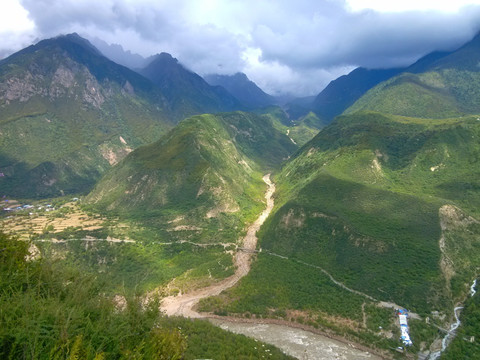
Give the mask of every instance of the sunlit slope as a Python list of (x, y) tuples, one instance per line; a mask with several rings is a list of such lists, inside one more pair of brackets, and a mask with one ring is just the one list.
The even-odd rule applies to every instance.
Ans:
[(214, 237), (219, 239), (225, 237), (231, 240), (233, 234), (242, 229), (245, 221), (254, 219), (263, 207), (263, 194), (266, 188), (261, 178), (265, 172), (272, 171), (297, 148), (287, 136), (277, 131), (267, 119), (248, 113), (236, 112), (216, 115), (207, 115), (195, 116), (183, 121), (174, 129), (154, 144), (142, 147), (133, 152), (123, 161), (106, 174), (88, 197), (88, 201), (96, 207), (132, 218), (142, 219), (173, 230), (191, 230), (195, 234), (210, 230), (215, 233)]
[(370, 90), (349, 108), (344, 113), (352, 113), (359, 110), (370, 110), (384, 113), (425, 118), (445, 118), (467, 114), (480, 114), (480, 89), (479, 85), (480, 75), (480, 69), (477, 62), (480, 57), (480, 35), (475, 38), (457, 50), (449, 53), (434, 53), (406, 69), (404, 73), (383, 82)]
[[(259, 234), (262, 253), (247, 279), (216, 305), (231, 312), (256, 309), (260, 313), (268, 312), (269, 308), (313, 310), (332, 312), (331, 307), (325, 299), (327, 287), (318, 287), (324, 275), (319, 269), (325, 270), (339, 282), (350, 288), (367, 294), (378, 300), (392, 301), (420, 313), (428, 313), (433, 309), (449, 311), (452, 302), (462, 298), (467, 292), (467, 285), (475, 275), (475, 270), (480, 257), (476, 219), (480, 203), (479, 190), (480, 121), (474, 116), (470, 118), (431, 120), (368, 113), (359, 113), (349, 116), (343, 116), (324, 129), (289, 160), (275, 178), (277, 186), (275, 213), (266, 221)], [(296, 276), (298, 284), (295, 296), (289, 293), (294, 274), (288, 269), (294, 265), (308, 269), (315, 265), (319, 276)], [(356, 311), (354, 305), (339, 299), (334, 312), (350, 317), (349, 311)], [(276, 267), (277, 278), (262, 285), (260, 269)], [(250, 296), (252, 283), (263, 289), (263, 296), (257, 299)], [(311, 300), (299, 302), (298, 297)]]
[(74, 34), (42, 41), (19, 52), (0, 62), (0, 166), (2, 195), (21, 197), (38, 197), (60, 195), (64, 193), (84, 191), (92, 186), (102, 173), (136, 147), (153, 141), (173, 126), (166, 108), (166, 100), (158, 89), (149, 81), (136, 73), (105, 58), (87, 41)]
[[(439, 210), (442, 205), (449, 204), (455, 205), (473, 215), (478, 215), (479, 195), (479, 150), (480, 122), (474, 117), (463, 119), (425, 120), (389, 116), (373, 113), (361, 113), (340, 118), (305, 146), (299, 154), (286, 165), (277, 177), (279, 208), (262, 233), (262, 247), (284, 254), (293, 255), (325, 267), (349, 285), (366, 292), (380, 299), (391, 300), (408, 305), (418, 311), (441, 305), (451, 294), (444, 293), (445, 284), (440, 262), (439, 238), (441, 233)], [(469, 281), (467, 274), (473, 277), (473, 263), (461, 281)], [(455, 291), (464, 291), (460, 286)]]

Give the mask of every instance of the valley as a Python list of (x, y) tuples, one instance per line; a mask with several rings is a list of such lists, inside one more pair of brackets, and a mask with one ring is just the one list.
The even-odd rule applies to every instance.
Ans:
[[(480, 59), (480, 34), (456, 50), (426, 55), (407, 67), (386, 69), (358, 68), (332, 82), (318, 96), (283, 100), (264, 92), (244, 74), (200, 76), (169, 54), (160, 52), (134, 71), (110, 60), (78, 33), (43, 40), (0, 61), (0, 323), (0, 358), (62, 359), (67, 358), (104, 359), (289, 358), (453, 359), (464, 351), (477, 357), (478, 325), (476, 280), (480, 274), (480, 117), (477, 58)], [(408, 331), (412, 342), (401, 342), (407, 320), (398, 317), (399, 310), (408, 312)]]
[(162, 309), (168, 316), (181, 316), (193, 318), (203, 317), (192, 309), (201, 299), (217, 295), (233, 286), (243, 277), (247, 275), (250, 270), (251, 259), (257, 248), (257, 240), (256, 233), (269, 215), (273, 208), (274, 204), (273, 195), (275, 191), (275, 186), (270, 179), (270, 174), (263, 176), (263, 181), (267, 184), (268, 188), (265, 195), (266, 207), (255, 221), (248, 228), (245, 236), (237, 247), (234, 261), (235, 273), (231, 276), (212, 286), (190, 293), (167, 297), (162, 300)]

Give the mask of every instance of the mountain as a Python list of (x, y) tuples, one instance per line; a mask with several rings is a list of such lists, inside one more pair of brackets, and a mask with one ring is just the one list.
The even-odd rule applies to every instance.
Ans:
[(0, 62), (0, 122), (1, 126), (0, 147), (0, 186), (3, 195), (19, 197), (44, 197), (88, 190), (99, 179), (102, 173), (136, 147), (153, 141), (174, 125), (168, 112), (167, 98), (148, 80), (136, 73), (107, 59), (86, 40), (74, 33), (42, 41), (10, 56)]
[(165, 237), (184, 236), (185, 231), (196, 239), (204, 238), (210, 241), (236, 241), (238, 234), (246, 222), (253, 220), (262, 209), (265, 185), (261, 179), (264, 174), (276, 167), (297, 148), (287, 136), (278, 132), (266, 118), (244, 112), (234, 112), (215, 115), (207, 114), (186, 119), (155, 143), (138, 148), (107, 173), (88, 196), (86, 200), (96, 208), (126, 217), (144, 221), (163, 230)]
[(127, 67), (133, 70), (140, 69), (144, 67), (153, 60), (151, 57), (145, 58), (139, 54), (133, 53), (128, 50), (124, 50), (122, 46), (118, 44), (110, 44), (96, 37), (89, 39), (92, 44), (104, 55), (111, 60), (117, 63)]
[(276, 101), (274, 97), (266, 93), (260, 88), (243, 73), (239, 72), (233, 75), (223, 75), (213, 74), (204, 76), (204, 78), (210, 85), (223, 87), (239, 100), (245, 106), (250, 109), (262, 108), (271, 105), (276, 104)]
[(479, 98), (480, 94), (480, 89), (477, 85), (480, 79), (480, 72), (477, 65), (480, 58), (480, 34), (456, 51), (431, 54), (426, 60), (416, 63), (402, 73), (378, 85), (370, 90), (345, 112), (350, 113), (361, 110), (369, 110), (392, 114), (419, 117), (445, 118), (472, 114), (480, 112)]
[[(398, 323), (390, 308), (406, 307), (412, 314), (408, 321), (413, 344), (408, 351), (419, 354), (434, 351), (444, 335), (438, 333), (438, 327), (448, 328), (454, 320), (453, 308), (467, 299), (472, 281), (478, 277), (480, 218), (480, 123), (478, 115), (478, 74), (474, 62), (480, 58), (478, 37), (456, 51), (429, 54), (402, 72), (372, 88), (287, 160), (274, 178), (276, 184), (275, 207), (259, 232), (259, 252), (250, 272), (239, 285), (219, 295), (202, 301), (199, 306), (201, 311), (251, 318), (278, 318), (327, 329), (375, 348), (394, 349), (403, 344), (397, 340)], [(461, 354), (466, 340), (464, 336), (455, 343), (455, 354)], [(465, 319), (465, 331), (478, 332), (472, 321)], [(469, 299), (466, 304), (469, 314), (476, 314)]]
[[(274, 210), (258, 233), (260, 253), (249, 274), (238, 286), (201, 303), (199, 309), (235, 316), (279, 318), (329, 329), (374, 347), (397, 348), (397, 336), (389, 337), (388, 332), (399, 330), (391, 309), (383, 309), (381, 301), (397, 304), (419, 314), (423, 318), (432, 316), (432, 311), (439, 311), (441, 320), (436, 317), (433, 323), (444, 328), (453, 317), (452, 308), (466, 297), (472, 280), (476, 277), (480, 251), (478, 244), (480, 209), (480, 169), (479, 165), (480, 123), (475, 116), (450, 119), (420, 119), (366, 112), (339, 117), (289, 159), (274, 179), (277, 187)], [(429, 346), (439, 335), (436, 326), (411, 318), (409, 322), (414, 345), (408, 352), (419, 352), (423, 341)]]
[(312, 106), (314, 112), (322, 119), (323, 123), (328, 124), (337, 116), (343, 113), (343, 111), (352, 105), (363, 95), (370, 89), (376, 85), (402, 72), (404, 69), (400, 68), (388, 69), (375, 69), (357, 68), (347, 75), (344, 75), (330, 82), (326, 88), (316, 96)]
[(197, 74), (188, 70), (169, 54), (165, 53), (161, 53), (155, 57), (147, 66), (138, 72), (149, 79), (160, 88), (168, 100), (171, 112), (176, 113), (176, 119), (180, 120), (186, 117), (196, 114), (221, 112), (224, 111), (241, 110), (242, 106), (237, 99), (222, 87), (218, 86), (211, 86), (201, 77)]

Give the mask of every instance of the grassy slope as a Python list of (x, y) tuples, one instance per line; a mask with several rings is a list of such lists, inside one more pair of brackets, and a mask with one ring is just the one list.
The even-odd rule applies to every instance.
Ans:
[(391, 114), (429, 118), (446, 118), (475, 113), (480, 113), (478, 102), (480, 91), (477, 85), (480, 78), (480, 73), (476, 71), (453, 69), (440, 69), (418, 74), (405, 73), (384, 82), (378, 85), (369, 91), (353, 105), (345, 111), (346, 115), (361, 110), (368, 110)]
[[(26, 261), (25, 257), (28, 253), (29, 243), (9, 238), (0, 232), (0, 246), (3, 250), (0, 254), (0, 324), (0, 358), (67, 359), (188, 359), (209, 358), (262, 359), (268, 352), (276, 359), (290, 359), (273, 346), (260, 343), (252, 339), (227, 332), (205, 321), (162, 317), (159, 311), (158, 302), (144, 303), (130, 288), (117, 293), (117, 298), (105, 293), (109, 279), (104, 279), (88, 269), (79, 268), (73, 264), (68, 265), (47, 259), (40, 261)], [(121, 293), (125, 307), (120, 306)]]
[[(266, 222), (259, 233), (261, 252), (250, 274), (235, 288), (218, 297), (207, 299), (202, 305), (204, 310), (244, 314), (248, 312), (275, 317), (275, 310), (298, 309), (320, 315), (326, 313), (358, 321), (361, 303), (370, 301), (337, 287), (317, 269), (304, 265), (309, 264), (326, 270), (337, 280), (352, 288), (366, 293), (380, 300), (393, 301), (416, 312), (427, 315), (433, 309), (450, 312), (454, 302), (463, 298), (474, 274), (480, 252), (474, 238), (475, 223), (468, 228), (460, 227), (446, 233), (447, 251), (456, 271), (450, 283), (453, 293), (446, 291), (446, 282), (440, 266), (441, 252), (438, 245), (441, 234), (439, 208), (445, 204), (452, 204), (477, 217), (480, 200), (477, 189), (480, 124), (475, 117), (437, 120), (409, 118), (371, 113), (359, 113), (340, 117), (297, 152), (276, 177), (277, 189), (274, 213)], [(419, 322), (412, 329), (414, 342), (432, 341), (436, 333)], [(368, 337), (357, 324), (357, 336), (370, 343), (378, 341)], [(345, 333), (335, 321), (323, 324)], [(469, 249), (465, 251), (452, 238), (461, 241)], [(285, 256), (289, 259), (279, 259), (269, 253)], [(335, 299), (327, 300), (332, 293)]]
[(282, 133), (286, 134), (288, 130), (288, 135), (297, 145), (302, 146), (315, 136), (323, 125), (318, 117), (312, 112), (309, 113), (303, 117), (295, 121), (291, 121), (285, 111), (279, 107), (271, 106), (258, 111), (257, 109), (256, 113), (271, 121), (276, 129)]
[[(304, 256), (317, 257), (317, 261), (341, 276), (350, 285), (382, 299), (390, 299), (421, 311), (426, 311), (432, 306), (444, 306), (443, 286), (439, 266), (440, 252), (438, 246), (440, 231), (438, 209), (443, 204), (452, 203), (477, 217), (480, 199), (478, 195), (478, 142), (480, 126), (475, 117), (464, 119), (426, 120), (386, 116), (369, 113), (359, 113), (339, 120), (320, 134), (286, 165), (278, 178), (279, 188), (277, 213), (265, 228), (262, 246), (284, 249), (287, 254), (299, 252)], [(279, 227), (291, 210), (293, 218), (305, 215), (306, 227)], [(291, 246), (292, 237), (303, 240), (312, 239), (306, 245)], [(315, 212), (326, 214), (331, 217), (315, 217)], [(470, 281), (465, 275), (461, 282)], [(454, 295), (460, 297), (463, 289)], [(289, 242), (277, 240), (290, 238)]]
[[(155, 140), (173, 126), (164, 110), (164, 99), (159, 91), (147, 80), (135, 73), (106, 59), (73, 35), (44, 41), (11, 56), (0, 63), (0, 104), (2, 108), (0, 115), (1, 132), (0, 143), (0, 171), (6, 175), (0, 179), (3, 194), (19, 197), (41, 197), (59, 195), (62, 191), (71, 193), (88, 190), (110, 165), (106, 158), (109, 153), (120, 159), (131, 149)], [(128, 143), (122, 143), (120, 136)]]
[[(125, 217), (136, 218), (162, 228), (166, 237), (174, 236), (175, 232), (164, 230), (177, 226), (196, 226), (205, 231), (196, 231), (192, 236), (209, 241), (236, 241), (238, 234), (248, 222), (253, 221), (263, 207), (263, 194), (265, 186), (261, 178), (264, 174), (274, 168), (296, 148), (287, 137), (274, 129), (270, 122), (252, 114), (238, 112), (216, 115), (205, 115), (192, 117), (180, 123), (177, 127), (154, 144), (140, 148), (132, 153), (120, 164), (111, 170), (94, 189), (87, 199), (96, 207), (118, 213)], [(173, 220), (182, 217), (172, 225), (167, 222)]]

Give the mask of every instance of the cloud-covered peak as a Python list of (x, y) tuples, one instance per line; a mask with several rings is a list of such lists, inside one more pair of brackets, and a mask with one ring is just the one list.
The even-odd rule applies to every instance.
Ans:
[[(317, 0), (278, 1), (270, 0), (189, 0), (165, 1), (143, 0), (139, 1), (119, 0), (20, 0), (31, 26), (28, 30), (14, 33), (18, 42), (7, 41), (6, 32), (1, 33), (0, 53), (20, 49), (11, 47), (28, 45), (34, 37), (43, 38), (76, 31), (83, 36), (100, 38), (111, 44), (119, 44), (125, 49), (144, 57), (163, 52), (170, 53), (188, 68), (201, 74), (231, 74), (242, 71), (269, 93), (317, 94), (330, 80), (358, 66), (384, 68), (408, 65), (423, 55), (435, 50), (452, 50), (471, 39), (480, 29), (480, 5), (473, 1), (463, 1), (454, 8), (435, 8), (433, 1), (428, 7), (420, 8), (406, 2), (403, 8), (389, 8), (369, 0)], [(0, 8), (19, 0), (4, 0)]]

